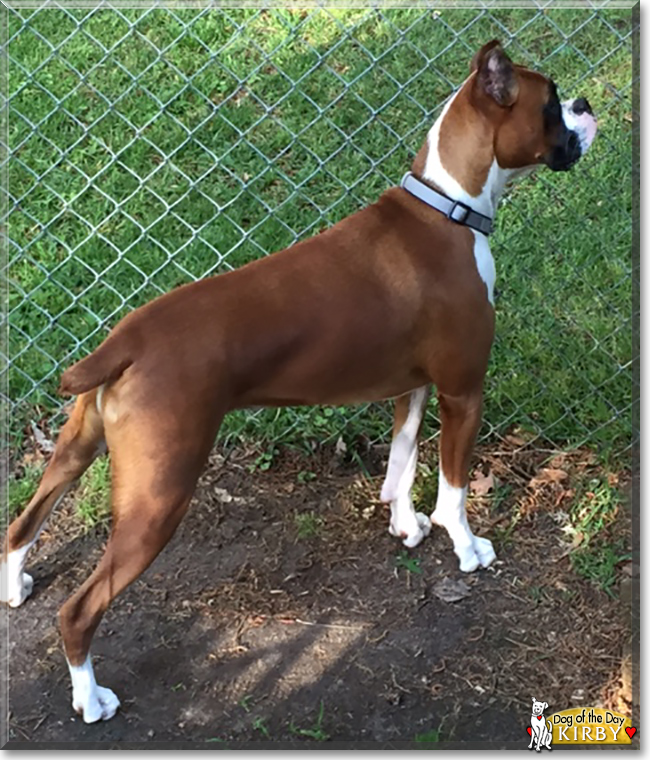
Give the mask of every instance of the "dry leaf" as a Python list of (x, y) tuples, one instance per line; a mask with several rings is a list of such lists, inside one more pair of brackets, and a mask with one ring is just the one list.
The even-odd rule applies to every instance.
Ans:
[(476, 495), (480, 496), (485, 495), (494, 488), (494, 479), (492, 471), (491, 469), (486, 476), (480, 469), (474, 472), (474, 480), (470, 481), (470, 490)]
[(576, 532), (573, 537), (572, 544), (572, 548), (576, 548), (582, 544), (584, 540), (584, 534), (581, 532)]
[(31, 429), (38, 447), (46, 454), (50, 454), (54, 451), (55, 445), (53, 441), (44, 434), (39, 427), (32, 423), (31, 425)]
[(468, 585), (461, 580), (455, 580), (445, 577), (432, 587), (433, 594), (441, 600), (449, 603), (453, 603), (461, 600), (470, 594), (470, 589)]
[(534, 488), (540, 485), (551, 483), (558, 483), (568, 478), (568, 473), (564, 470), (553, 468), (543, 468), (530, 480), (529, 485), (530, 487)]
[(560, 453), (552, 458), (549, 463), (549, 468), (558, 468), (562, 469), (566, 462), (568, 456), (564, 453)]

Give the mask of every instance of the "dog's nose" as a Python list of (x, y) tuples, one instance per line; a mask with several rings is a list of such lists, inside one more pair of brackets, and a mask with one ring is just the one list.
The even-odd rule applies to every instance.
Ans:
[(578, 98), (573, 102), (572, 109), (574, 113), (579, 116), (585, 112), (593, 116), (593, 112), (591, 108), (589, 103), (586, 98)]

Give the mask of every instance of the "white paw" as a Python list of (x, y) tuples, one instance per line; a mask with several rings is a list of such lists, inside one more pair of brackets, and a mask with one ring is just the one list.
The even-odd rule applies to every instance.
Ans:
[(478, 569), (480, 565), (480, 560), (473, 546), (473, 545), (467, 547), (453, 548), (459, 560), (459, 568), (461, 572), (470, 573)]
[(3, 563), (0, 567), (0, 602), (6, 603), (11, 607), (18, 607), (31, 595), (33, 588), (33, 577), (27, 573), (21, 572), (18, 578), (8, 579), (7, 564)]
[(455, 547), (454, 550), (459, 559), (461, 572), (473, 572), (480, 567), (487, 568), (497, 558), (492, 545), (488, 539), (479, 537), (472, 535), (472, 541), (471, 545), (463, 547)]
[(490, 540), (481, 537), (473, 536), (473, 546), (481, 566), (485, 568), (489, 567), (496, 559), (496, 554)]
[(111, 719), (115, 714), (120, 705), (119, 698), (109, 689), (97, 685), (91, 694), (87, 692), (77, 697), (73, 694), (73, 708), (78, 714), (82, 715), (84, 722), (88, 724), (103, 720), (105, 721)]
[(389, 531), (392, 535), (403, 539), (403, 544), (409, 548), (413, 548), (419, 544), (425, 537), (429, 535), (431, 528), (431, 523), (428, 517), (422, 513), (413, 513), (415, 519), (410, 519), (403, 524), (399, 524), (396, 519), (391, 519), (389, 527)]

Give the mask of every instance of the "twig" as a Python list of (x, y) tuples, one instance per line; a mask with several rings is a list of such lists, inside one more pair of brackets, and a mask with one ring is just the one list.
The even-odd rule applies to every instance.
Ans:
[(348, 630), (363, 630), (367, 628), (367, 625), (354, 626), (339, 624), (331, 624), (307, 621), (303, 620), (299, 618), (294, 618), (293, 622), (304, 625), (311, 626), (325, 627), (326, 628)]

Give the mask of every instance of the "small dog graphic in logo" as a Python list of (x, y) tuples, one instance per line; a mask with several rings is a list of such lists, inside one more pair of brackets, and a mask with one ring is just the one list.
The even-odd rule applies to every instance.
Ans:
[(528, 749), (532, 749), (535, 743), (535, 750), (539, 751), (544, 747), (551, 751), (552, 733), (551, 721), (546, 721), (543, 714), (548, 705), (546, 702), (538, 702), (533, 696), (532, 701), (532, 713), (529, 732), (531, 739)]

